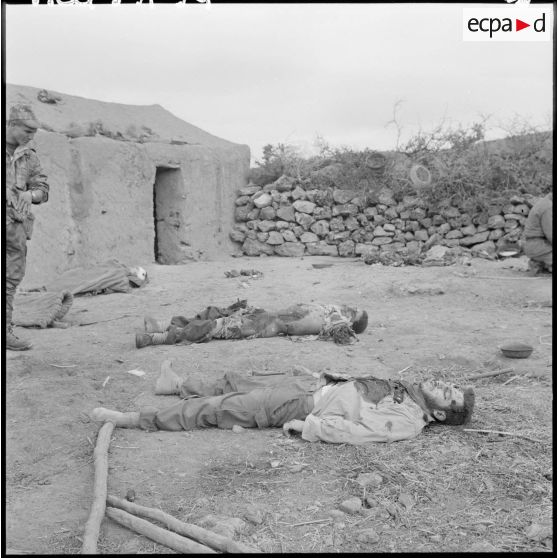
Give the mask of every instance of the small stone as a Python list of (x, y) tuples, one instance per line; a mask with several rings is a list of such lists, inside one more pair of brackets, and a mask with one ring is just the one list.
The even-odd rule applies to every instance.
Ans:
[(487, 231), (481, 233), (477, 233), (471, 236), (463, 237), (465, 238), (460, 239), (460, 245), (469, 246), (487, 241), (490, 233)]
[(260, 218), (266, 220), (271, 220), (275, 218), (276, 214), (275, 210), (272, 206), (268, 206), (260, 210)]
[(339, 509), (349, 514), (353, 514), (357, 513), (362, 510), (362, 504), (360, 498), (354, 497), (344, 501), (339, 505)]
[(349, 202), (356, 197), (357, 197), (358, 193), (352, 190), (348, 190), (334, 189), (333, 192), (333, 200), (338, 204), (345, 204)]
[(263, 524), (264, 518), (264, 513), (258, 508), (251, 507), (247, 510), (244, 515), (244, 519), (254, 524), (259, 525)]
[(235, 205), (238, 206), (246, 205), (247, 204), (251, 201), (251, 197), (249, 196), (239, 196), (235, 201)]
[(311, 225), (315, 222), (314, 218), (309, 214), (297, 212), (295, 214), (295, 218), (296, 222), (300, 225), (306, 230), (308, 230)]
[(426, 230), (422, 229), (423, 230), (419, 230), (415, 231), (414, 236), (415, 240), (420, 241), (427, 241), (429, 237), (428, 233)]
[(291, 192), (291, 196), (293, 200), (297, 200), (302, 199), (303, 201), (306, 197), (306, 191), (299, 186), (296, 186), (294, 190)]
[(288, 221), (291, 222), (295, 221), (295, 212), (294, 208), (290, 205), (286, 206), (281, 206), (276, 209), (276, 217), (284, 221)]
[(552, 524), (545, 524), (533, 523), (527, 528), (525, 533), (528, 538), (535, 541), (539, 542), (547, 538), (552, 537), (553, 533)]
[(311, 225), (310, 230), (315, 234), (319, 236), (325, 236), (329, 231), (329, 225), (328, 221), (324, 220), (320, 220), (318, 221), (317, 221)]
[(425, 261), (443, 261), (446, 255), (449, 251), (448, 247), (440, 245), (435, 245), (430, 248), (426, 253), (425, 257)]
[(386, 232), (382, 226), (376, 226), (373, 232), (375, 238), (376, 237), (381, 237), (392, 236), (387, 232)]
[(285, 241), (288, 242), (296, 242), (297, 238), (295, 234), (292, 230), (282, 230), (282, 235)]
[(252, 200), (255, 206), (260, 209), (271, 205), (272, 201), (272, 198), (270, 194), (263, 192), (261, 193), (255, 194)]
[(252, 185), (254, 186), (248, 186), (241, 188), (240, 188), (238, 192), (239, 196), (251, 196), (255, 194), (261, 190), (262, 189), (258, 186)]
[(383, 477), (379, 474), (375, 472), (370, 473), (362, 473), (357, 477), (356, 482), (364, 488), (370, 486), (376, 487), (380, 486), (383, 482)]
[(306, 232), (301, 235), (300, 240), (301, 242), (305, 243), (318, 242), (319, 240), (318, 236), (315, 234), (311, 232)]
[(351, 257), (355, 255), (355, 245), (354, 241), (350, 240), (346, 240), (346, 241), (340, 243), (338, 247), (338, 250), (339, 256), (344, 257)]
[(380, 538), (377, 532), (372, 528), (368, 528), (357, 532), (356, 537), (358, 542), (366, 544), (375, 544), (379, 542)]
[(234, 433), (242, 433), (245, 431), (244, 427), (235, 424), (234, 426), (233, 424), (232, 431)]
[(275, 247), (275, 253), (280, 256), (289, 257), (299, 257), (303, 256), (305, 248), (304, 244), (296, 242), (288, 242), (288, 241), (283, 244)]
[(246, 238), (246, 234), (238, 230), (233, 229), (229, 232), (229, 236), (233, 241), (238, 242), (244, 242), (245, 238)]
[(469, 225), (462, 228), (461, 229), (462, 234), (467, 236), (474, 235), (477, 231), (477, 229), (475, 225)]
[(345, 516), (344, 512), (340, 510), (336, 509), (332, 509), (334, 510), (330, 510), (329, 514), (332, 518), (337, 519), (343, 519)]
[(298, 200), (293, 203), (293, 205), (294, 209), (299, 212), (302, 213), (308, 214), (312, 214), (316, 205), (313, 203), (309, 201)]
[(284, 240), (285, 241), (284, 237), (282, 233), (277, 231), (271, 231), (267, 239), (267, 244), (274, 245), (278, 245), (283, 244)]
[(268, 220), (258, 221), (257, 228), (262, 232), (268, 232), (271, 230), (275, 230), (276, 224), (275, 226), (275, 221)]
[(126, 500), (128, 500), (130, 502), (134, 502), (136, 499), (136, 494), (134, 490), (132, 489), (128, 489), (126, 495)]
[(401, 493), (398, 498), (398, 502), (402, 504), (406, 509), (411, 509), (414, 505), (414, 500), (411, 495), (410, 495), (406, 493)]

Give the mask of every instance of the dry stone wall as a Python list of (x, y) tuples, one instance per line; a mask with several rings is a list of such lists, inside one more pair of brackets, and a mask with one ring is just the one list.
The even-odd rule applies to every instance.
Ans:
[(272, 255), (299, 257), (305, 255), (325, 255), (349, 257), (387, 252), (413, 253), (420, 254), (435, 245), (465, 248), (475, 254), (491, 257), (501, 248), (518, 240), (532, 203), (531, 199), (514, 195), (505, 206), (495, 205), (482, 212), (475, 212), (446, 204), (431, 208), (417, 196), (404, 196), (397, 201), (391, 189), (385, 188), (375, 193), (363, 193), (329, 187), (321, 188), (309, 187), (293, 178), (283, 176), (276, 181), (263, 187), (249, 185), (238, 190), (235, 212), (235, 224), (230, 234), (232, 240), (241, 244), (241, 251), (247, 256)]

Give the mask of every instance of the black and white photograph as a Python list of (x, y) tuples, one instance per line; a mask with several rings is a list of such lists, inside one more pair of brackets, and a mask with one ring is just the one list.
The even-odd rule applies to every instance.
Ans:
[(3, 555), (267, 553), (554, 553), (554, 353), (553, 196), (556, 180), (556, 3), (503, 0), (482, 3), (426, 2), (285, 3), (127, 0), (32, 0), (2, 2), (2, 83), (5, 159), (3, 388)]

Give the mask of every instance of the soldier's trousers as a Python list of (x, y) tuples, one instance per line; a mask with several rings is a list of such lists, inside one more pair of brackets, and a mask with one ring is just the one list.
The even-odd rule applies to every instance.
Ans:
[[(213, 387), (207, 386), (207, 391), (222, 394), (190, 398), (176, 403), (162, 410), (151, 407), (146, 407), (140, 410), (140, 427), (149, 430), (158, 429), (171, 431), (213, 427), (229, 429), (236, 425), (246, 428), (255, 428), (278, 427), (293, 419), (304, 420), (313, 408), (313, 394), (315, 390), (316, 379), (311, 376), (302, 376), (292, 377), (286, 376), (256, 377), (244, 378), (235, 373), (226, 373), (225, 378)], [(187, 396), (185, 388), (183, 384), (183, 394)]]
[(6, 326), (10, 326), (12, 322), (13, 304), (15, 293), (25, 274), (27, 249), (27, 235), (23, 223), (15, 221), (6, 220), (6, 230), (5, 228), (6, 240), (5, 271), (6, 287)]
[(541, 262), (548, 267), (552, 267), (553, 263), (553, 256), (552, 245), (544, 238), (531, 238), (523, 241), (523, 252), (532, 260)]

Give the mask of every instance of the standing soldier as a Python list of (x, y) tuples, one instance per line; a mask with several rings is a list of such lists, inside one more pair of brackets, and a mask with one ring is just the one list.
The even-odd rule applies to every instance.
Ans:
[(6, 132), (6, 250), (5, 265), (6, 293), (6, 346), (8, 350), (27, 350), (31, 348), (30, 342), (18, 338), (13, 332), (12, 315), (15, 292), (24, 277), (26, 262), (27, 242), (31, 237), (34, 217), (31, 211), (31, 204), (39, 204), (48, 201), (49, 186), (43, 173), (36, 152), (29, 143), (40, 126), (30, 106), (19, 104), (11, 107)]

